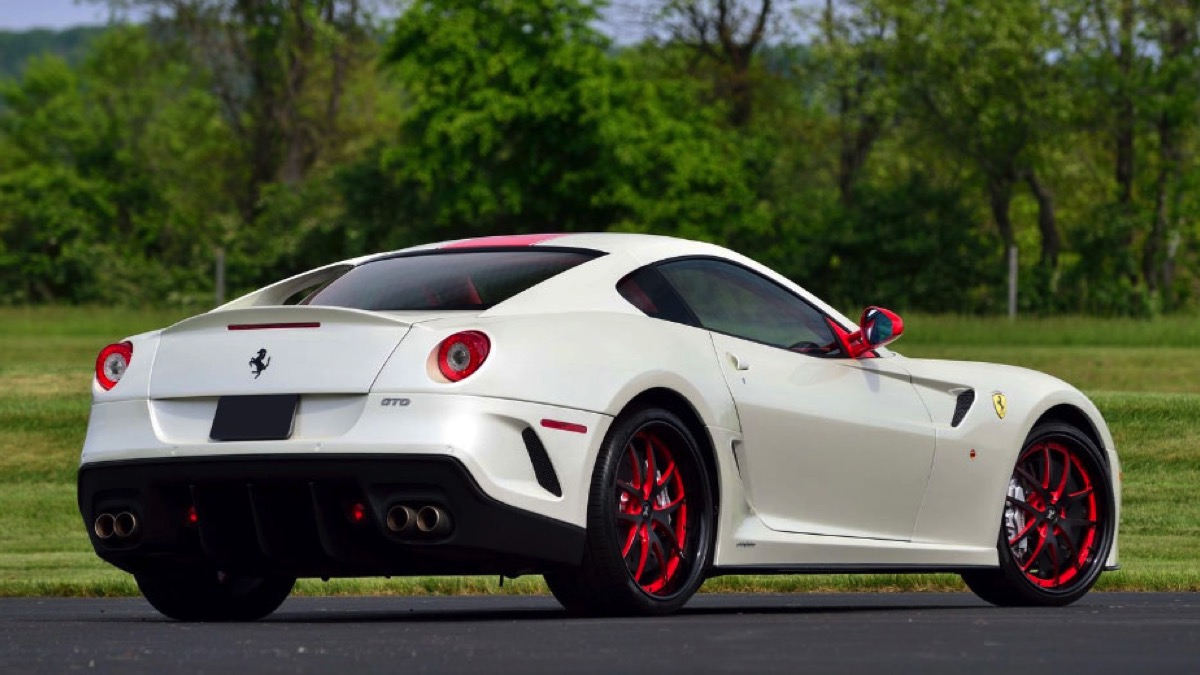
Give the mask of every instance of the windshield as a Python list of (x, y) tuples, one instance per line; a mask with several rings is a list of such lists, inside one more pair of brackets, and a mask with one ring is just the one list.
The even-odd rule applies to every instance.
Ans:
[(522, 250), (452, 251), (398, 256), (365, 263), (350, 270), (307, 298), (303, 304), (344, 307), (380, 311), (431, 310), (484, 310), (601, 254), (592, 251), (520, 249)]

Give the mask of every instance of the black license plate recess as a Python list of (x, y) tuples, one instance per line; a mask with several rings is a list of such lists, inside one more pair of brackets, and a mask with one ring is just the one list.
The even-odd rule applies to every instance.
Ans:
[(210, 433), (210, 439), (218, 442), (231, 441), (286, 440), (292, 436), (295, 416), (300, 396), (296, 394), (272, 394), (264, 395), (223, 396), (219, 398)]

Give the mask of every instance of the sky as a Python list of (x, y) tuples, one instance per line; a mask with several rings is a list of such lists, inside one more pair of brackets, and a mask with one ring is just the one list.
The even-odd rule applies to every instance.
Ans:
[[(76, 0), (0, 0), (0, 30), (18, 31), (39, 28), (60, 29), (80, 25), (95, 25), (105, 23), (108, 17), (108, 10), (102, 2), (91, 2)], [(641, 0), (613, 0), (600, 23), (600, 28), (619, 40), (639, 37), (644, 32), (641, 26), (645, 9)]]

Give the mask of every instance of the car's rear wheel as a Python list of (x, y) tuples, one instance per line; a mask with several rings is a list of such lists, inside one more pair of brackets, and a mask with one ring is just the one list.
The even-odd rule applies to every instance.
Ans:
[(585, 553), (582, 566), (545, 575), (547, 583), (557, 599), (573, 614), (665, 614), (679, 609), (702, 584), (711, 554), (715, 514), (713, 491), (695, 436), (675, 414), (663, 409), (645, 409), (618, 417), (601, 448), (590, 489)]
[(1035, 426), (1021, 452), (1009, 482), (998, 540), (999, 569), (975, 571), (963, 574), (964, 581), (978, 595), (990, 603), (1005, 606), (1062, 606), (1080, 599), (1096, 582), (1111, 548), (1115, 530), (1115, 508), (1109, 473), (1101, 451), (1091, 439), (1070, 425), (1051, 423)]
[(134, 576), (143, 595), (154, 608), (170, 618), (182, 621), (254, 621), (269, 615), (279, 607), (291, 592), (296, 580), (289, 577), (244, 577), (214, 571), (201, 573), (179, 574), (138, 574)]

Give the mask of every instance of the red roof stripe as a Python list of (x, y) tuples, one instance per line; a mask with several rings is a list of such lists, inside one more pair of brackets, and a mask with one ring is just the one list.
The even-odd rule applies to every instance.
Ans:
[(492, 247), (508, 247), (533, 246), (565, 235), (565, 233), (551, 233), (549, 234), (535, 234), (513, 235), (493, 236), (464, 240), (445, 245), (439, 248), (446, 249)]

